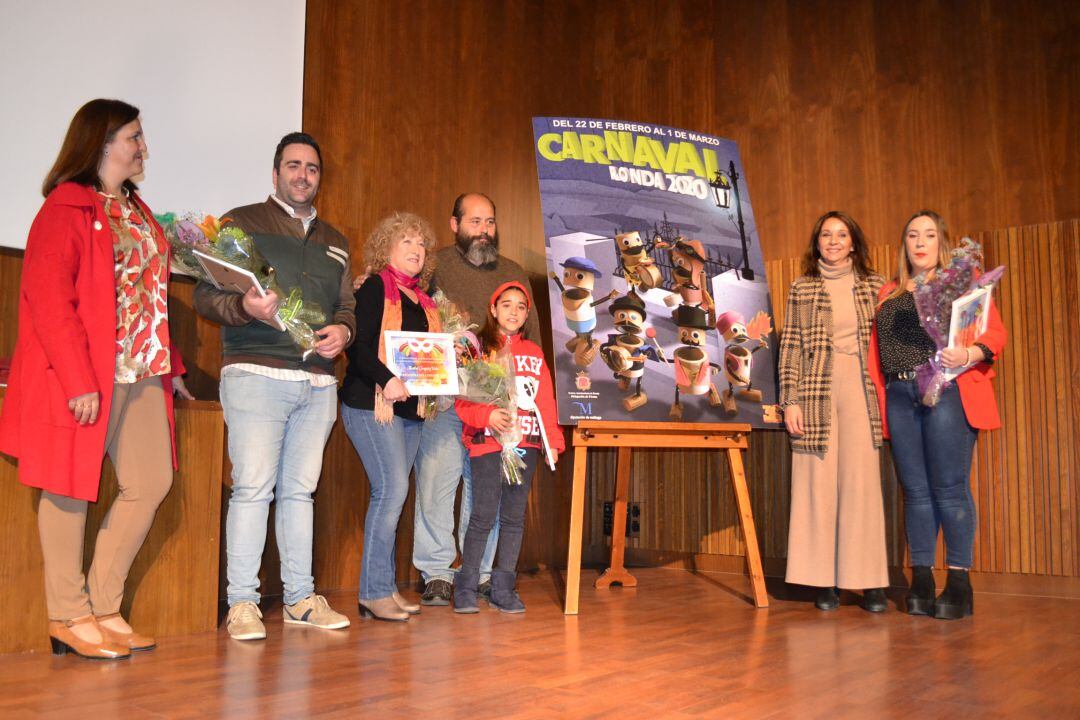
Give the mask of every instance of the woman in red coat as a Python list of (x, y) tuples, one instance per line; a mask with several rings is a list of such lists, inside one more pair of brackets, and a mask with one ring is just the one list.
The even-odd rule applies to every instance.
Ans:
[[(904, 490), (906, 529), (913, 572), (912, 586), (907, 596), (908, 613), (955, 620), (973, 613), (973, 596), (969, 578), (976, 525), (975, 509), (970, 484), (972, 455), (978, 431), (999, 428), (1001, 423), (990, 379), (995, 375), (991, 365), (1003, 350), (1007, 333), (991, 301), (987, 330), (969, 346), (941, 350), (941, 362), (944, 367), (963, 371), (942, 393), (938, 403), (930, 408), (921, 403), (915, 380), (915, 370), (938, 350), (919, 322), (912, 293), (915, 275), (931, 274), (947, 263), (951, 248), (945, 223), (937, 213), (925, 209), (912, 216), (905, 227), (900, 247), (897, 278), (882, 288), (871, 343), (871, 374), (877, 388), (885, 434), (889, 438), (898, 478)], [(931, 571), (939, 529), (945, 537), (948, 578), (945, 590), (935, 599), (935, 582)]]
[[(135, 633), (119, 614), (126, 577), (160, 504), (171, 487), (173, 466), (171, 372), (182, 372), (171, 356), (167, 312), (168, 246), (148, 207), (137, 196), (132, 179), (142, 173), (146, 149), (137, 108), (120, 101), (98, 99), (85, 104), (73, 117), (58, 157), (42, 187), (46, 199), (32, 225), (27, 241), (21, 282), (18, 337), (0, 424), (0, 450), (18, 458), (20, 482), (42, 490), (38, 511), (52, 647), (56, 655), (71, 651), (88, 658), (115, 659), (155, 647), (153, 639)], [(97, 500), (103, 454), (110, 454), (120, 490), (97, 536), (90, 574), (83, 576), (83, 542), (87, 503)]]

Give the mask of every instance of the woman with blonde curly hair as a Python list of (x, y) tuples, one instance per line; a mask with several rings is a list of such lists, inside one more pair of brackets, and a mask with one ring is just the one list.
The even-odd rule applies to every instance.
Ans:
[(425, 292), (434, 267), (435, 235), (429, 223), (416, 215), (398, 212), (382, 220), (366, 241), (364, 255), (372, 275), (356, 292), (357, 339), (348, 350), (348, 368), (340, 394), (344, 426), (365, 467), (372, 490), (365, 522), (359, 605), (360, 617), (373, 617), (380, 620), (402, 621), (419, 612), (419, 605), (406, 602), (397, 591), (394, 550), (397, 526), (408, 491), (409, 476), (416, 458), (423, 421), (416, 399), (386, 365), (385, 330), (439, 332), (440, 324), (435, 304)]

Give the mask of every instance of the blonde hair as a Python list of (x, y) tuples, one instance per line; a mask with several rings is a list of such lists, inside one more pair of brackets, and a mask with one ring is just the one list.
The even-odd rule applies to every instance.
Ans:
[(435, 260), (434, 253), (437, 241), (432, 227), (428, 221), (418, 215), (407, 212), (396, 212), (379, 222), (367, 239), (364, 246), (364, 259), (373, 274), (381, 272), (389, 263), (390, 254), (394, 244), (411, 234), (418, 235), (422, 240), (425, 250), (425, 260), (419, 276), (421, 289), (426, 290), (435, 268)]
[(912, 278), (912, 270), (907, 253), (906, 242), (906, 234), (912, 222), (919, 217), (929, 217), (935, 224), (938, 236), (938, 249), (937, 268), (945, 268), (953, 248), (945, 220), (936, 212), (925, 208), (913, 214), (904, 225), (900, 239), (895, 280), (896, 286), (883, 301), (898, 297), (906, 291), (906, 286)]

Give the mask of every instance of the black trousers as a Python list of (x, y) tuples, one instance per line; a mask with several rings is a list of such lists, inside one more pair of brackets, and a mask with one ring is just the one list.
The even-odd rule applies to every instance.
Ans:
[(524, 455), (525, 468), (521, 470), (522, 485), (509, 485), (502, 476), (501, 455), (497, 452), (471, 458), (472, 476), (472, 509), (462, 552), (462, 571), (478, 573), (480, 564), (488, 536), (496, 520), (500, 522), (496, 559), (493, 569), (515, 572), (522, 542), (526, 507), (538, 456), (537, 449), (527, 448)]

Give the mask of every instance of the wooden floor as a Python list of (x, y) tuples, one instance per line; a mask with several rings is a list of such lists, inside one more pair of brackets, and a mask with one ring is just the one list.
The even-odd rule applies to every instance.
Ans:
[(33, 653), (0, 657), (0, 717), (161, 718), (381, 717), (660, 718), (904, 717), (951, 718), (1080, 718), (1080, 601), (977, 594), (975, 618), (948, 623), (899, 613), (891, 601), (887, 614), (868, 615), (847, 594), (839, 611), (821, 614), (807, 598), (777, 599), (768, 610), (756, 610), (744, 599), (749, 585), (741, 576), (640, 569), (638, 589), (583, 590), (579, 617), (564, 617), (560, 609), (561, 576), (547, 572), (522, 577), (519, 584), (529, 612), (514, 617), (483, 609), (479, 615), (458, 617), (447, 608), (428, 608), (407, 624), (359, 622), (352, 593), (332, 593), (330, 602), (354, 621), (347, 631), (324, 631), (282, 625), (279, 604), (265, 608), (269, 635), (265, 642), (240, 643), (221, 632), (162, 639), (159, 649), (122, 662), (104, 663)]

